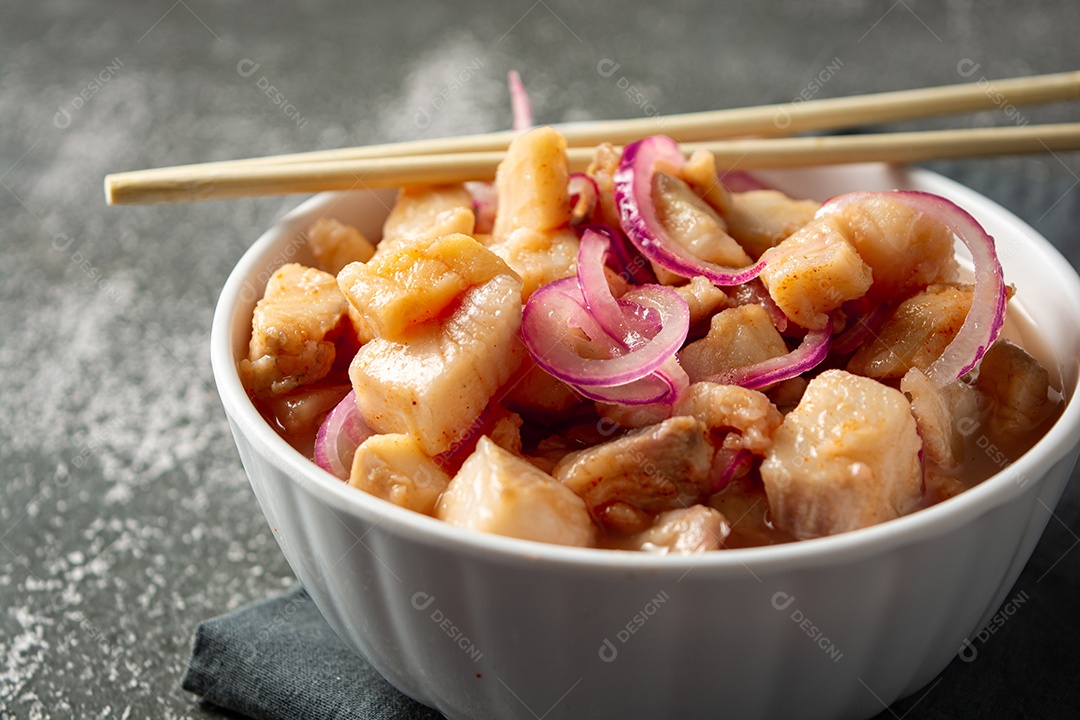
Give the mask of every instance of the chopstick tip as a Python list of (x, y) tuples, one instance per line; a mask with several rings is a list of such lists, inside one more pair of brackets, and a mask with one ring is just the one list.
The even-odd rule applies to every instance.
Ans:
[(103, 186), (104, 184), (104, 191), (106, 203), (107, 205), (111, 206), (116, 204), (116, 199), (114, 193), (114, 175), (110, 174), (105, 176)]

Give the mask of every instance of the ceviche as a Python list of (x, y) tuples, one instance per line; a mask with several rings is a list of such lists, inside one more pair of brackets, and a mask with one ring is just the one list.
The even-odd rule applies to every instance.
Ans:
[[(1011, 296), (989, 235), (969, 213), (942, 197), (919, 192), (855, 192), (819, 202), (791, 198), (742, 174), (719, 175), (712, 155), (699, 151), (688, 158), (667, 136), (648, 137), (621, 149), (602, 144), (586, 173), (569, 173), (564, 139), (554, 128), (540, 127), (517, 134), (493, 182), (402, 188), (377, 240), (328, 217), (305, 232), (310, 264), (286, 263), (274, 273), (254, 311), (249, 353), (240, 363), (241, 380), (264, 416), (296, 448), (343, 482), (393, 504), (469, 529), (551, 543), (667, 553), (695, 553), (833, 535), (887, 521), (949, 498), (990, 476), (1031, 447), (1060, 413), (1063, 402), (1046, 369), (1026, 350), (1000, 337)], [(971, 253), (970, 272), (956, 258), (957, 238)]]

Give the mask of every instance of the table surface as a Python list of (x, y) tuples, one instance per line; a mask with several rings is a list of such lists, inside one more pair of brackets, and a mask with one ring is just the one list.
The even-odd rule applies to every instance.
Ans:
[[(3, 717), (221, 717), (178, 687), (197, 622), (280, 591), (295, 581), (266, 527), (245, 478), (214, 388), (207, 350), (214, 301), (231, 267), (256, 236), (301, 199), (288, 197), (146, 207), (105, 207), (102, 176), (118, 170), (500, 129), (510, 122), (504, 75), (510, 68), (522, 71), (540, 122), (652, 115), (1061, 71), (1080, 67), (1080, 4), (952, 1), (706, 3), (690, 0), (659, 4), (573, 3), (554, 0), (490, 5), (457, 1), (373, 6), (307, 0), (276, 8), (191, 0), (18, 3), (6, 0), (0, 23), (0, 283), (0, 707)], [(1062, 154), (938, 164), (992, 198), (1011, 198), (1018, 184), (1042, 192), (1023, 217), (1077, 264), (1080, 156)], [(1080, 568), (1077, 485), (1074, 481), (1037, 552), (1026, 592), (1055, 608)], [(1075, 116), (1075, 104), (1037, 108), (1004, 107), (964, 118), (890, 126), (886, 129), (1062, 122)], [(1044, 618), (1030, 611), (987, 642), (1009, 644), (1022, 632), (1077, 633), (1071, 612)], [(980, 671), (977, 661), (948, 677), (957, 684)], [(1040, 687), (1016, 689), (1037, 708)]]

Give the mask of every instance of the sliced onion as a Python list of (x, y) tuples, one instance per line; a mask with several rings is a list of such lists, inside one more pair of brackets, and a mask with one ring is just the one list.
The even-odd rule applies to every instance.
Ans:
[(577, 172), (570, 174), (568, 182), (568, 190), (570, 197), (571, 216), (570, 225), (576, 226), (592, 218), (599, 196), (599, 189), (595, 180), (589, 174)]
[(632, 284), (642, 285), (655, 283), (655, 278), (649, 268), (648, 260), (641, 255), (634, 246), (629, 243), (621, 232), (605, 224), (580, 225), (576, 228), (577, 232), (583, 235), (586, 230), (594, 230), (606, 236), (610, 242), (608, 250), (608, 265), (614, 269), (623, 279)]
[(489, 234), (493, 230), (497, 211), (498, 199), (496, 186), (493, 182), (475, 181), (468, 181), (463, 184), (472, 199), (475, 218), (474, 233)]
[(744, 448), (735, 450), (720, 448), (714, 455), (712, 470), (712, 475), (715, 479), (712, 492), (720, 492), (735, 479), (746, 474), (752, 466), (754, 454)]
[(737, 385), (750, 389), (756, 389), (777, 383), (797, 376), (812, 369), (821, 363), (828, 356), (831, 334), (831, 321), (822, 329), (809, 331), (799, 346), (787, 354), (750, 365), (737, 368), (712, 377), (708, 380), (719, 384)]
[[(681, 347), (689, 328), (689, 311), (685, 301), (674, 290), (660, 286), (638, 287), (633, 302), (660, 313), (661, 330), (640, 347), (628, 348), (617, 338), (606, 332), (586, 306), (575, 276), (550, 283), (535, 291), (524, 308), (522, 322), (522, 338), (537, 364), (556, 378), (576, 386), (589, 387), (622, 385), (644, 377), (656, 370)], [(581, 330), (606, 357), (583, 357), (578, 350), (578, 341), (568, 328)]]
[(677, 357), (673, 355), (653, 375), (659, 378), (668, 385), (669, 391), (668, 395), (662, 402), (673, 403), (690, 384), (689, 377), (678, 362)]
[(517, 71), (511, 70), (508, 74), (508, 80), (512, 111), (512, 131), (517, 132), (524, 132), (533, 126), (533, 116), (530, 101)]
[(676, 358), (672, 356), (652, 374), (634, 382), (619, 386), (588, 388), (579, 387), (575, 388), (580, 394), (589, 399), (601, 402), (633, 406), (656, 404), (672, 404), (689, 385), (689, 377), (679, 364)]
[(662, 163), (679, 169), (686, 162), (676, 142), (667, 136), (656, 135), (629, 145), (625, 148), (614, 178), (614, 193), (622, 227), (627, 236), (646, 258), (674, 274), (688, 278), (701, 274), (718, 286), (739, 285), (757, 277), (765, 266), (765, 262), (760, 260), (754, 265), (740, 269), (723, 267), (696, 257), (671, 238), (657, 216), (652, 194), (653, 180), (657, 164)]
[(611, 231), (589, 228), (583, 233), (578, 254), (576, 275), (549, 283), (532, 293), (523, 311), (521, 336), (535, 362), (551, 375), (569, 384), (588, 399), (631, 405), (673, 402), (690, 381), (674, 357), (689, 332), (689, 309), (685, 300), (673, 289), (658, 285), (636, 286), (618, 300), (613, 296), (604, 270), (606, 258), (613, 240)]
[(606, 256), (611, 245), (610, 235), (594, 228), (588, 228), (582, 235), (578, 254), (577, 273), (578, 284), (586, 305), (596, 320), (608, 335), (619, 340), (628, 349), (639, 347), (659, 332), (662, 323), (657, 314), (638, 304), (627, 300), (617, 300), (612, 294), (604, 270)]
[(314, 460), (322, 468), (342, 480), (349, 481), (352, 463), (357, 447), (367, 438), (373, 435), (374, 431), (365, 424), (357, 406), (355, 391), (350, 391), (334, 409), (326, 417), (316, 436), (314, 451)]
[(935, 219), (948, 227), (968, 249), (973, 259), (975, 283), (972, 305), (960, 330), (938, 358), (926, 371), (926, 375), (939, 387), (943, 387), (958, 379), (973, 369), (989, 347), (999, 336), (1004, 323), (1007, 296), (1002, 269), (996, 253), (994, 240), (968, 212), (944, 197), (920, 191), (894, 191), (882, 193), (858, 192), (838, 196), (826, 202), (818, 212), (818, 216), (836, 213), (849, 206), (876, 197), (887, 197), (902, 203), (911, 209)]

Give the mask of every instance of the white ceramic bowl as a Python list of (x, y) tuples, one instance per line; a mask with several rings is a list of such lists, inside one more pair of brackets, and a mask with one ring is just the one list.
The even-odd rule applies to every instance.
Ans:
[(375, 238), (394, 193), (323, 194), (307, 201), (261, 237), (236, 266), (222, 293), (213, 324), (212, 356), (215, 379), (250, 481), (275, 537), (292, 567), (334, 629), (401, 691), (453, 718), (633, 717), (864, 718), (923, 686), (942, 670), (999, 607), (1027, 561), (1071, 473), (1080, 436), (1080, 404), (1074, 399), (1080, 373), (1080, 281), (1068, 262), (1033, 230), (1006, 211), (970, 190), (931, 173), (869, 165), (771, 173), (765, 178), (794, 195), (821, 199), (847, 190), (915, 188), (948, 196), (972, 212), (997, 239), (1007, 281), (1014, 283), (1045, 345), (1041, 359), (1057, 368), (1070, 400), (1061, 419), (1034, 449), (1001, 473), (947, 502), (876, 527), (782, 546), (724, 551), (693, 557), (671, 557), (552, 546), (463, 531), (349, 488), (298, 454), (264, 422), (242, 389), (236, 367), (248, 344), (252, 308), (272, 270), (288, 260), (310, 260), (297, 234), (323, 213), (355, 225)]

